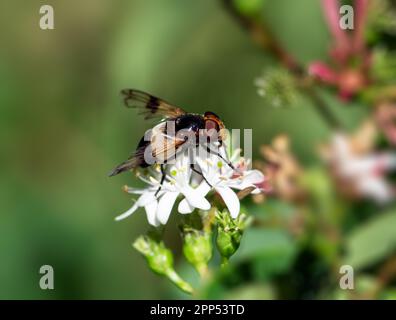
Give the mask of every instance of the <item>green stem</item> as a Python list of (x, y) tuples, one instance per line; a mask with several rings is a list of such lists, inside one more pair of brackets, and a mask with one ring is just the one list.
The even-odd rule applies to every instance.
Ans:
[(268, 28), (257, 16), (247, 15), (242, 14), (235, 5), (233, 0), (222, 0), (223, 4), (226, 9), (243, 28), (250, 33), (253, 41), (266, 51), (268, 51), (290, 70), (294, 73), (299, 74), (303, 74), (303, 69), (297, 62), (281, 45), (275, 38)]
[(170, 270), (166, 275), (171, 282), (172, 282), (179, 288), (183, 291), (189, 294), (193, 294), (194, 290), (191, 285), (180, 277), (174, 270)]
[(221, 258), (221, 267), (223, 268), (227, 266), (229, 262), (229, 259), (227, 257), (223, 256)]
[(210, 271), (207, 265), (203, 264), (199, 266), (198, 265), (197, 270), (199, 274), (202, 279), (202, 280), (206, 281), (210, 276)]
[(311, 86), (307, 87), (306, 86), (303, 90), (311, 100), (316, 110), (324, 120), (331, 129), (336, 129), (334, 130), (342, 129), (343, 126), (330, 110), (329, 106), (325, 103), (323, 99), (318, 95), (315, 89)]

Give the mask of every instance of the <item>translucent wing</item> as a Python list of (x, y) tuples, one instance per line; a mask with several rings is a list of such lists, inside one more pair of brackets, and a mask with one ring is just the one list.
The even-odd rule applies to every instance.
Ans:
[(136, 108), (140, 109), (139, 114), (145, 115), (145, 119), (148, 119), (158, 117), (168, 119), (177, 117), (186, 113), (184, 110), (178, 107), (174, 106), (167, 102), (157, 97), (151, 95), (142, 91), (131, 89), (123, 89), (121, 93), (123, 100), (124, 105), (129, 108)]
[[(108, 176), (113, 176), (125, 171), (140, 167), (147, 167), (154, 163), (160, 164), (165, 163), (174, 158), (186, 140), (176, 136), (167, 135), (164, 131), (166, 126), (165, 121), (155, 126), (150, 133), (151, 137), (146, 142), (145, 137), (141, 139), (137, 148), (128, 159), (119, 165), (110, 172)], [(147, 160), (145, 156), (151, 157)]]
[(152, 154), (155, 159), (157, 163), (164, 163), (171, 159), (174, 159), (175, 155), (179, 151), (181, 146), (186, 143), (186, 140), (180, 138), (176, 136), (169, 136), (162, 132), (157, 134), (153, 135), (150, 146)]
[(141, 166), (145, 166), (144, 153), (148, 143), (146, 144), (141, 146), (137, 148), (135, 152), (125, 161), (120, 164), (112, 170), (109, 174), (109, 176), (114, 176), (125, 171), (127, 171)]

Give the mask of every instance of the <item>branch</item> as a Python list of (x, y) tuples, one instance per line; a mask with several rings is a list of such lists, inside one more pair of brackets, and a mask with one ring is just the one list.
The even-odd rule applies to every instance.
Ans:
[(250, 35), (253, 41), (259, 45), (264, 51), (271, 53), (273, 57), (279, 61), (282, 65), (288, 69), (297, 80), (305, 85), (301, 86), (301, 90), (310, 98), (318, 112), (326, 122), (332, 130), (342, 128), (341, 124), (331, 111), (329, 107), (326, 103), (317, 93), (315, 89), (312, 85), (311, 81), (306, 81), (307, 77), (303, 68), (292, 55), (287, 52), (277, 40), (268, 27), (268, 26), (257, 17), (245, 15), (238, 11), (234, 4), (234, 0), (221, 0), (225, 8), (231, 15)]
[(277, 42), (275, 38), (271, 33), (268, 27), (261, 21), (257, 18), (252, 17), (241, 14), (235, 6), (233, 0), (222, 0), (223, 3), (226, 9), (239, 23), (245, 30), (249, 32), (254, 42), (256, 42), (263, 49), (270, 52), (274, 56), (288, 69), (294, 73), (302, 75), (304, 69), (298, 64), (294, 58), (285, 51), (281, 45)]

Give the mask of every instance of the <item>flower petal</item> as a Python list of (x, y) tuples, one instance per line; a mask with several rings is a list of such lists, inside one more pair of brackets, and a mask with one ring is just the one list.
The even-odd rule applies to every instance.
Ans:
[(388, 202), (394, 198), (394, 193), (391, 187), (387, 183), (384, 179), (379, 178), (375, 177), (366, 177), (365, 179), (361, 179), (357, 181), (357, 187), (362, 194), (371, 198), (381, 204)]
[(182, 214), (188, 214), (192, 212), (195, 208), (192, 206), (190, 204), (186, 199), (183, 199), (179, 204), (178, 208), (178, 212)]
[(191, 188), (187, 191), (187, 195), (183, 193), (186, 198), (181, 201), (178, 208), (179, 213), (185, 214), (190, 213), (196, 208), (204, 210), (209, 210), (211, 206), (209, 202), (204, 198), (211, 189), (211, 187), (203, 180), (200, 185), (195, 189)]
[(158, 226), (159, 225), (159, 221), (156, 216), (157, 212), (158, 203), (157, 200), (146, 205), (145, 208), (147, 219), (150, 224), (154, 226)]
[(208, 187), (210, 191), (210, 189), (209, 185), (207, 188), (202, 187), (200, 190), (191, 188), (192, 187), (187, 186), (182, 190), (181, 191), (191, 206), (200, 209), (205, 210), (209, 210), (211, 206), (207, 199), (205, 197), (206, 193), (204, 193)]
[(118, 221), (122, 220), (133, 214), (138, 208), (139, 207), (137, 201), (131, 208), (122, 214), (116, 217), (115, 220)]
[(169, 217), (176, 199), (179, 194), (179, 192), (166, 192), (160, 199), (158, 204), (157, 213), (157, 217), (159, 221), (163, 224), (167, 224), (166, 223)]
[(137, 201), (138, 206), (140, 206), (142, 207), (147, 205), (151, 203), (152, 202), (156, 201), (155, 192), (145, 192), (147, 193), (142, 194)]
[(265, 178), (262, 172), (258, 170), (253, 170), (246, 172), (246, 173), (243, 177), (239, 177), (231, 180), (228, 184), (229, 187), (234, 188), (240, 190), (242, 190), (246, 188), (254, 186), (254, 187), (263, 183)]
[(240, 208), (240, 203), (238, 198), (236, 194), (231, 188), (227, 187), (216, 187), (216, 191), (219, 193), (227, 207), (230, 213), (231, 217), (235, 219), (239, 214)]
[(249, 171), (248, 171), (243, 179), (244, 182), (250, 184), (254, 185), (262, 183), (264, 179), (264, 175), (261, 171), (257, 170), (251, 170)]
[(308, 70), (309, 74), (314, 76), (316, 77), (322, 81), (329, 84), (335, 84), (337, 81), (337, 74), (328, 66), (324, 63), (320, 62), (312, 62), (309, 66)]

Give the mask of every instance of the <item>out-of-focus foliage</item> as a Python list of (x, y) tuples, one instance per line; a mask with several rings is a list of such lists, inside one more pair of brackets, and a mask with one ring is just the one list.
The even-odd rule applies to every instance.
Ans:
[(345, 260), (357, 270), (375, 264), (385, 257), (392, 254), (395, 250), (396, 246), (396, 235), (395, 231), (396, 219), (396, 213), (392, 211), (390, 212), (382, 212), (379, 216), (374, 218), (369, 222), (360, 227), (357, 227), (349, 236), (347, 240), (347, 250), (349, 253), (345, 259)]
[[(239, 250), (231, 257), (228, 266), (211, 274), (197, 294), (199, 298), (262, 299), (291, 298), (396, 298), (396, 284), (392, 274), (396, 243), (395, 204), (379, 205), (365, 199), (343, 198), (318, 156), (318, 144), (329, 140), (332, 132), (315, 111), (312, 100), (292, 98), (297, 108), (272, 108), (256, 92), (254, 81), (263, 71), (274, 70), (275, 59), (257, 47), (225, 11), (220, 1), (98, 0), (46, 1), (55, 8), (55, 30), (43, 31), (38, 28), (40, 1), (6, 1), (0, 4), (0, 112), (1, 153), (0, 208), (0, 299), (185, 298), (189, 297), (147, 269), (144, 259), (130, 245), (147, 227), (146, 217), (141, 211), (121, 223), (115, 223), (113, 218), (131, 205), (131, 199), (121, 193), (121, 185), (138, 183), (135, 178), (127, 174), (108, 179), (109, 170), (128, 156), (151, 123), (146, 123), (134, 111), (122, 108), (119, 98), (120, 88), (131, 87), (151, 92), (193, 112), (213, 111), (221, 117), (229, 128), (252, 128), (254, 159), (260, 159), (259, 148), (282, 132), (289, 136), (296, 159), (307, 169), (297, 183), (312, 196), (302, 206), (270, 197), (257, 204), (251, 198), (243, 201), (243, 211), (255, 218), (252, 226), (244, 231)], [(330, 38), (318, 0), (235, 1), (240, 10), (265, 20), (284, 47), (305, 65), (314, 60), (327, 60)], [(318, 93), (348, 130), (355, 129), (372, 110), (371, 99), (341, 102), (331, 89), (322, 86)], [(195, 287), (200, 285), (196, 270), (183, 262), (177, 217), (173, 214), (164, 233), (165, 243), (175, 255), (175, 270)], [(389, 20), (372, 23), (373, 29), (368, 34), (371, 44), (389, 48), (396, 43)], [(394, 79), (394, 52), (375, 53), (375, 77), (384, 82)], [(355, 291), (339, 290), (340, 264), (351, 264), (355, 269)], [(55, 291), (39, 289), (39, 267), (46, 264), (54, 266)], [(217, 253), (209, 264), (218, 267), (222, 258)], [(368, 87), (362, 94), (376, 95)]]

